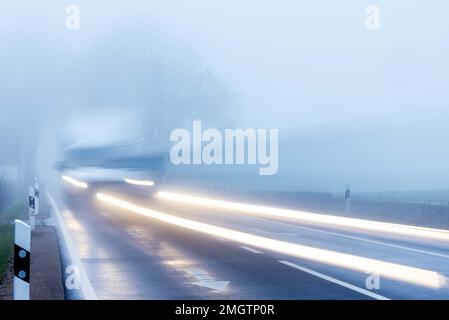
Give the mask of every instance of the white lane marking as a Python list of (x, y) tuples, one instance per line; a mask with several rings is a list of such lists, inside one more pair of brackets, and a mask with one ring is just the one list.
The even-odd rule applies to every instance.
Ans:
[(256, 254), (262, 254), (262, 252), (260, 251), (247, 246), (243, 246), (243, 245), (239, 247), (245, 250), (249, 251)]
[(56, 218), (59, 229), (62, 235), (68, 251), (72, 263), (78, 266), (79, 273), (80, 287), (84, 297), (87, 300), (98, 300), (97, 296), (87, 275), (83, 265), (77, 251), (73, 241), (65, 225), (61, 214), (53, 198), (47, 189), (47, 196), (52, 207), (53, 207), (53, 211)]
[[(439, 257), (449, 259), (449, 255), (444, 254), (431, 251), (404, 246), (376, 240), (372, 240), (367, 238), (360, 237), (347, 235), (341, 233), (328, 231), (307, 227), (300, 226), (276, 221), (270, 221), (270, 223), (275, 223), (281, 225), (297, 228), (310, 231), (342, 237), (354, 240), (362, 241), (375, 244), (391, 247), (404, 250), (430, 255)], [(278, 233), (272, 233), (275, 234), (280, 234)], [(264, 219), (265, 221), (269, 220)]]
[(280, 261), (282, 260), (278, 261), (283, 264), (315, 276), (330, 282), (334, 283), (365, 295), (378, 300), (391, 300), (388, 298), (383, 296), (362, 288), (353, 285), (348, 283), (326, 275), (310, 269), (303, 267), (288, 261)]
[(208, 280), (201, 280), (197, 282), (193, 282), (194, 285), (196, 285), (208, 288), (209, 289), (220, 292), (225, 290), (227, 287), (229, 283), (228, 281), (224, 281)]
[(208, 288), (217, 291), (224, 291), (227, 287), (229, 283), (229, 281), (218, 281), (214, 279), (203, 270), (199, 269), (189, 268), (183, 269), (183, 270), (193, 277), (196, 281), (191, 283), (192, 284)]

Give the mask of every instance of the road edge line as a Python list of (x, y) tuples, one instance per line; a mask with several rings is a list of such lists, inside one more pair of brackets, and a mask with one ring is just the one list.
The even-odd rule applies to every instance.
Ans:
[(57, 206), (55, 201), (48, 190), (46, 191), (48, 199), (53, 209), (54, 214), (61, 234), (71, 260), (79, 269), (80, 289), (81, 289), (83, 296), (85, 300), (98, 300), (98, 298), (89, 279), (79, 256), (77, 252), (73, 241), (70, 235), (63, 222), (62, 216)]

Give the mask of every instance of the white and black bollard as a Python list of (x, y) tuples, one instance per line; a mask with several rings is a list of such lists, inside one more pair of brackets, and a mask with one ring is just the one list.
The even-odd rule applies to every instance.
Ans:
[(31, 229), (33, 232), (35, 229), (35, 210), (36, 206), (35, 197), (35, 189), (32, 187), (30, 187), (29, 190), (29, 221)]
[(351, 204), (350, 199), (351, 195), (350, 188), (350, 184), (346, 185), (345, 194), (345, 211), (349, 213), (351, 210)]
[(19, 220), (15, 220), (15, 233), (14, 256), (14, 269), (13, 292), (14, 300), (30, 300), (30, 268), (31, 234), (31, 230), (30, 226)]
[(35, 178), (34, 189), (35, 206), (34, 213), (36, 215), (40, 214), (39, 213), (40, 206), (39, 205), (39, 184), (37, 178), (37, 177)]

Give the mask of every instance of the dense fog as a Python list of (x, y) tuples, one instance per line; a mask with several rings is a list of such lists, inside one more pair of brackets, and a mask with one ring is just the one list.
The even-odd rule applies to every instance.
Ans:
[[(425, 6), (423, 1), (379, 1), (380, 28), (372, 31), (366, 27), (367, 7), (371, 2), (354, 0), (342, 2), (322, 1), (136, 1), (43, 1), (3, 0), (0, 6), (0, 172), (14, 180), (35, 174), (44, 175), (51, 171), (65, 150), (79, 147), (92, 148), (143, 140), (144, 153), (169, 151), (171, 131), (180, 127), (190, 129), (194, 120), (201, 120), (205, 128), (279, 129), (279, 169), (275, 176), (261, 178), (250, 168), (247, 173), (258, 181), (271, 184), (272, 188), (329, 191), (343, 190), (346, 183), (361, 191), (387, 191), (449, 189), (449, 157), (447, 121), (449, 116), (449, 22), (447, 15), (449, 4), (446, 0), (434, 0), (432, 6)], [(79, 29), (67, 29), (68, 5), (79, 7)], [(216, 167), (207, 171), (212, 175)]]

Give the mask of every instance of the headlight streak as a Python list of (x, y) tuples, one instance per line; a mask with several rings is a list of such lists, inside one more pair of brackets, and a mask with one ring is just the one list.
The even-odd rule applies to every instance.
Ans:
[(142, 186), (153, 186), (154, 184), (154, 182), (150, 180), (140, 180), (128, 178), (124, 178), (123, 180), (127, 183), (130, 184)]
[(327, 225), (380, 232), (381, 233), (388, 233), (416, 237), (449, 241), (449, 230), (428, 228), (409, 225), (398, 224), (344, 217), (320, 214), (296, 210), (285, 209), (226, 201), (183, 194), (159, 191), (156, 196), (159, 198), (175, 202), (191, 204), (199, 206), (218, 208), (274, 217), (291, 219), (306, 222), (318, 223)]
[(66, 176), (62, 176), (62, 179), (66, 181), (79, 188), (83, 188), (84, 189), (88, 188), (88, 187), (87, 183), (79, 181), (73, 178)]
[(180, 227), (206, 234), (227, 239), (243, 244), (276, 252), (322, 263), (329, 264), (362, 272), (376, 273), (387, 278), (433, 288), (438, 288), (446, 284), (446, 278), (436, 272), (362, 257), (311, 247), (301, 245), (245, 233), (204, 223), (175, 216), (138, 206), (131, 203), (109, 195), (97, 193), (97, 198), (102, 201), (109, 204), (135, 213)]

